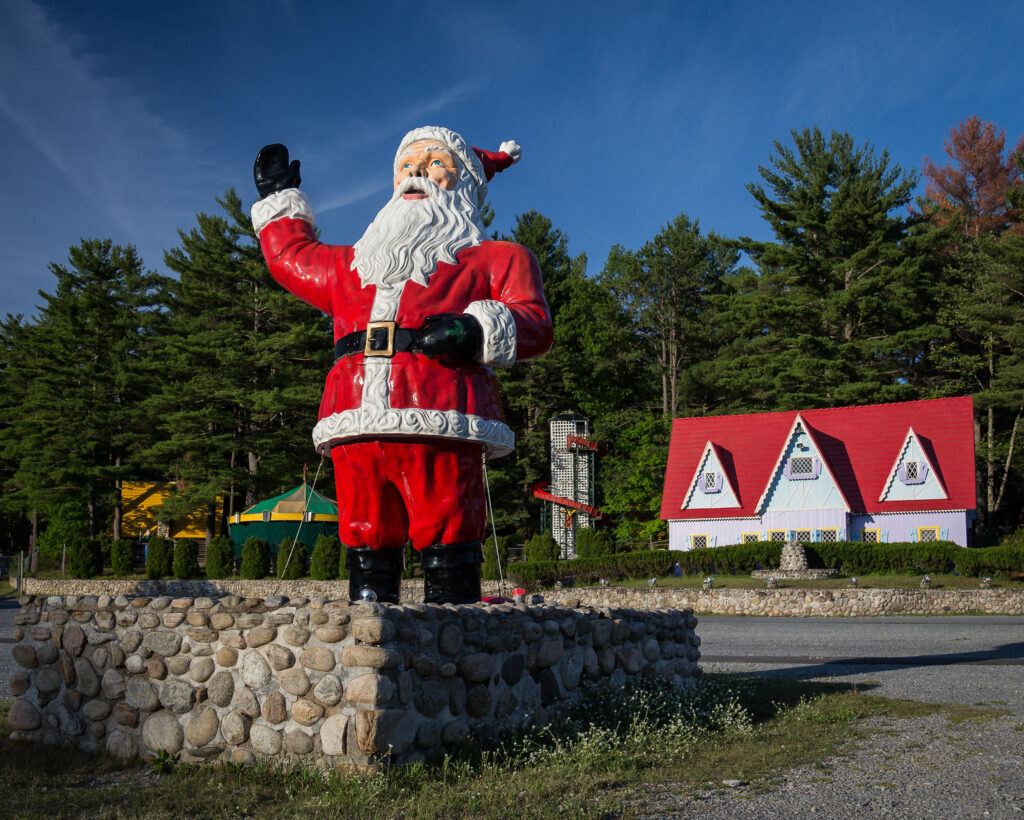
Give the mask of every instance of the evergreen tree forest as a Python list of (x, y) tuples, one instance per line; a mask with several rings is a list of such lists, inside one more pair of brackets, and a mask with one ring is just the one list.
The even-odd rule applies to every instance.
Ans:
[[(974, 397), (979, 517), (974, 543), (992, 545), (1024, 522), (1024, 136), (1011, 146), (999, 126), (971, 117), (951, 128), (943, 157), (925, 160), (921, 170), (900, 168), (884, 150), (848, 134), (805, 128), (779, 141), (746, 188), (771, 232), (768, 242), (704, 231), (697, 214), (667, 214), (660, 230), (639, 248), (614, 245), (598, 270), (572, 251), (570, 238), (539, 211), (520, 214), (493, 236), (525, 244), (539, 260), (555, 325), (555, 344), (548, 356), (498, 372), (507, 421), (517, 436), (516, 453), (487, 465), (496, 525), (500, 536), (520, 545), (540, 530), (540, 507), (529, 488), (549, 478), (548, 421), (569, 409), (589, 417), (592, 437), (603, 447), (597, 470), (597, 506), (607, 513), (618, 548), (663, 537), (667, 527), (658, 517), (671, 421), (675, 417), (827, 407), (967, 395)], [(85, 238), (50, 268), (54, 278), (32, 319), (8, 314), (0, 324), (0, 553), (38, 546), (44, 553), (72, 532), (120, 537), (122, 481), (171, 481), (176, 489), (159, 514), (168, 520), (202, 508), (211, 539), (234, 512), (295, 485), (320, 462), (309, 439), (333, 350), (330, 319), (277, 287), (266, 268), (241, 197), (229, 190), (184, 230), (164, 260), (171, 277), (149, 271), (132, 246)], [(329, 460), (317, 488), (334, 495)]]

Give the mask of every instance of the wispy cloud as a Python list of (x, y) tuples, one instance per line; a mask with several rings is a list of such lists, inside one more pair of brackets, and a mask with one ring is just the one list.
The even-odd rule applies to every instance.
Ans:
[(135, 232), (157, 184), (165, 195), (176, 185), (174, 179), (163, 179), (171, 168), (187, 168), (188, 138), (184, 133), (153, 113), (128, 81), (105, 75), (100, 59), (86, 51), (87, 45), (29, 0), (1, 0), (0, 7), (5, 23), (0, 32), (0, 113), (30, 147), (36, 150), (70, 185), (130, 236)]

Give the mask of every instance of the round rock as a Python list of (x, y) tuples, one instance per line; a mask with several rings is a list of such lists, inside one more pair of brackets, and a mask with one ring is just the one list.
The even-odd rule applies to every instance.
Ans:
[(206, 708), (195, 714), (189, 722), (185, 735), (186, 740), (191, 746), (200, 747), (207, 745), (215, 736), (219, 727), (219, 722), (215, 708)]
[(146, 747), (153, 752), (162, 750), (171, 754), (175, 754), (181, 750), (183, 739), (183, 732), (177, 716), (171, 712), (161, 711), (150, 716), (142, 726), (142, 739)]
[(277, 755), (282, 750), (282, 736), (280, 731), (261, 725), (256, 725), (251, 728), (250, 733), (250, 744), (253, 751), (259, 754), (268, 755)]
[(221, 734), (225, 743), (231, 746), (235, 746), (240, 745), (248, 740), (251, 723), (250, 719), (237, 710), (233, 710), (224, 718), (221, 724)]
[(332, 706), (336, 704), (341, 700), (343, 693), (343, 687), (339, 678), (331, 674), (326, 674), (314, 687), (313, 694), (316, 699), (327, 706)]
[(335, 665), (335, 657), (332, 651), (322, 647), (313, 647), (303, 651), (299, 657), (299, 662), (304, 666), (311, 669), (324, 672), (331, 671)]
[(194, 681), (201, 683), (205, 682), (210, 679), (214, 672), (215, 666), (212, 658), (208, 657), (201, 657), (193, 659), (191, 663), (189, 673), (190, 678)]
[(272, 678), (272, 671), (269, 665), (261, 655), (255, 652), (246, 652), (243, 656), (240, 667), (240, 674), (245, 684), (252, 689), (260, 689), (268, 685)]
[(313, 751), (314, 745), (313, 738), (304, 732), (296, 730), (286, 734), (284, 744), (284, 748), (287, 753), (295, 755), (303, 755), (308, 754)]
[(153, 711), (157, 709), (159, 704), (159, 699), (153, 686), (147, 679), (134, 677), (129, 679), (126, 685), (125, 699), (130, 706), (143, 711)]

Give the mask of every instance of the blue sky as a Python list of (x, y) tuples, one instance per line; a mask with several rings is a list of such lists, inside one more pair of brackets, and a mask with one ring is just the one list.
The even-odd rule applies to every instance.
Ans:
[(0, 312), (34, 314), (38, 289), (52, 289), (49, 262), (62, 262), (82, 236), (136, 245), (148, 267), (163, 270), (162, 256), (200, 211), (217, 212), (215, 198), (232, 186), (251, 204), (253, 158), (263, 143), (283, 141), (302, 162), (303, 177), (326, 242), (354, 242), (387, 197), (396, 142), (411, 127), (439, 123), (463, 133), (471, 143), (489, 149), (512, 137), (523, 145), (523, 161), (490, 184), (497, 229), (508, 230), (516, 213), (539, 209), (569, 236), (572, 253), (587, 253), (591, 274), (601, 270), (612, 242), (635, 249), (681, 211), (722, 235), (770, 238), (745, 186), (773, 154), (773, 140), (788, 141), (790, 130), (813, 126), (850, 132), (859, 143), (869, 141), (907, 169), (919, 169), (924, 156), (940, 159), (950, 127), (972, 114), (1003, 126), (1012, 145), (1024, 130), (1024, 11), (1017, 0), (978, 2), (676, 2), (317, 2), (245, 0), (116, 3), (0, 0), (0, 137), (6, 192), (0, 199)]

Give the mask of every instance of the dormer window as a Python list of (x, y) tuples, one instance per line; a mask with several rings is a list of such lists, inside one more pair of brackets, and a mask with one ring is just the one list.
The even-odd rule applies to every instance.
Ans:
[(698, 489), (705, 494), (713, 494), (721, 492), (724, 485), (723, 475), (719, 472), (710, 470), (702, 473), (698, 479)]
[(809, 475), (813, 474), (813, 457), (807, 456), (795, 456), (790, 459), (790, 472), (791, 476)]
[(821, 471), (821, 462), (818, 457), (811, 455), (797, 455), (791, 457), (786, 460), (784, 468), (784, 477), (790, 480), (805, 480), (817, 478)]
[(908, 460), (900, 464), (897, 470), (897, 478), (905, 485), (916, 485), (923, 484), (927, 479), (929, 471), (927, 464), (919, 460)]

